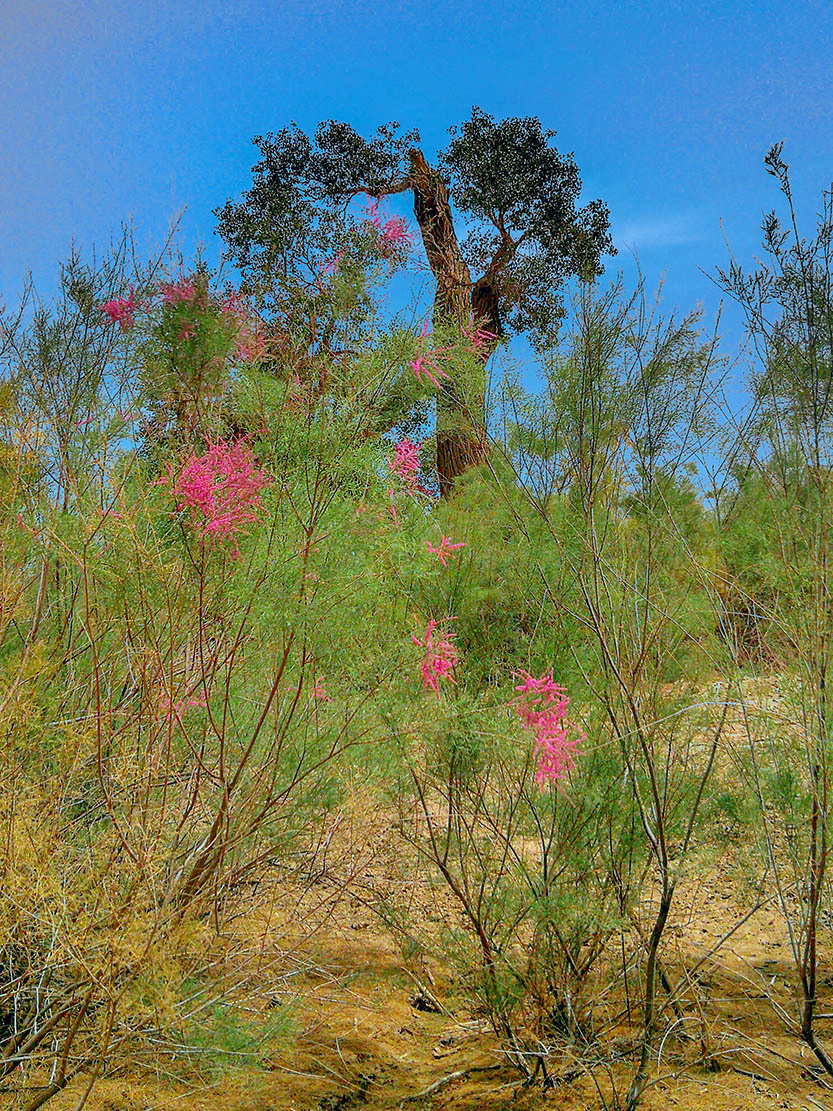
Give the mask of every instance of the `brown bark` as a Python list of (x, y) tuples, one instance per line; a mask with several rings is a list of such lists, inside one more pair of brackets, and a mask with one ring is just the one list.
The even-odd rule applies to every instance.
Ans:
[[(420, 151), (412, 150), (408, 185), (413, 188), (415, 214), (430, 267), (437, 283), (434, 308), (434, 324), (467, 327), (472, 313), (477, 320), (485, 319), (488, 330), (500, 335), (500, 323), (494, 286), (491, 280), (472, 283), (470, 271), (461, 251), (454, 227), (447, 187), (440, 174), (429, 166)], [(468, 469), (484, 461), (487, 453), (485, 425), (485, 398), (482, 390), (466, 404), (461, 384), (453, 379), (444, 380), (437, 394), (437, 466), (441, 497), (446, 498), (452, 492), (455, 480)], [(494, 347), (486, 347), (483, 352), (484, 363)]]
[(649, 1057), (653, 1046), (657, 1015), (655, 1000), (657, 975), (659, 963), (658, 951), (663, 932), (669, 915), (674, 889), (672, 884), (664, 889), (649, 941), (645, 980), (644, 1026), (638, 1067), (627, 1094), (625, 1107), (629, 1111), (635, 1111), (639, 1103), (647, 1083)]

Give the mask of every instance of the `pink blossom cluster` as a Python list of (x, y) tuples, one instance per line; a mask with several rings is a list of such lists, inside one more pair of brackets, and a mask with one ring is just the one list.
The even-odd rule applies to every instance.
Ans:
[(468, 328), (464, 329), (464, 333), (474, 351), (481, 352), (483, 348), (496, 339), (496, 334), (479, 325), (472, 319), (469, 324)]
[(423, 689), (431, 689), (440, 697), (439, 681), (444, 680), (453, 684), (456, 682), (451, 673), (458, 661), (457, 649), (451, 642), (455, 635), (441, 630), (435, 620), (430, 620), (422, 640), (411, 635), (412, 642), (426, 651), (419, 668)]
[(128, 299), (122, 298), (113, 299), (101, 305), (101, 310), (109, 316), (111, 320), (118, 323), (121, 331), (128, 331), (134, 325), (134, 316), (137, 306), (134, 300), (134, 292), (132, 286)]
[(186, 461), (172, 485), (173, 492), (177, 499), (177, 511), (190, 509), (192, 525), (205, 537), (219, 541), (230, 539), (234, 542), (233, 556), (240, 555), (235, 537), (244, 532), (245, 526), (257, 520), (257, 511), (261, 509), (260, 492), (272, 479), (257, 467), (253, 453), (248, 445), (241, 440), (230, 446), (222, 442), (209, 443), (207, 452), (201, 456), (191, 455)]
[(411, 245), (412, 237), (404, 217), (390, 217), (384, 220), (378, 210), (381, 197), (372, 199), (366, 210), (368, 222), (375, 228), (378, 234), (378, 247), (381, 253), (389, 257), (398, 251), (406, 249)]
[[(446, 352), (446, 348), (437, 348), (418, 354), (410, 364), (416, 378), (422, 385), (422, 375), (437, 388), (441, 387), (438, 378), (449, 378), (448, 374), (443, 370), (435, 360)], [(428, 335), (428, 325), (426, 321), (420, 334), (420, 341)]]
[(564, 688), (554, 683), (551, 670), (537, 679), (523, 670), (515, 676), (523, 681), (514, 689), (520, 694), (511, 705), (525, 727), (535, 732), (538, 761), (535, 779), (541, 787), (549, 781), (560, 782), (574, 769), (578, 743), (584, 738), (580, 733), (571, 737), (570, 732), (576, 727), (565, 717), (569, 702)]
[[(224, 317), (233, 322), (235, 333), (234, 359), (251, 363), (262, 357), (266, 346), (262, 322), (251, 311), (239, 292), (233, 292), (218, 302), (214, 302)], [(199, 306), (200, 299), (197, 287), (192, 279), (181, 277), (177, 283), (160, 283), (158, 290), (164, 302), (172, 306)], [(120, 326), (123, 332), (129, 330), (135, 324), (134, 315), (140, 305), (136, 303), (132, 288), (129, 298), (114, 299), (102, 305), (101, 310)], [(186, 318), (181, 321), (177, 337), (181, 343), (195, 338), (197, 321)]]
[(439, 547), (433, 547), (430, 541), (427, 542), (427, 548), (430, 553), (436, 555), (443, 567), (446, 567), (448, 559), (452, 556), (453, 552), (466, 546), (465, 542), (452, 543), (449, 538), (443, 535)]
[(170, 304), (187, 303), (192, 303), (196, 298), (197, 293), (193, 281), (183, 278), (177, 283), (162, 284), (159, 288), (165, 302)]
[[(441, 347), (421, 352), (409, 363), (418, 381), (423, 382), (423, 377), (436, 388), (440, 387), (439, 378), (449, 379), (449, 375), (439, 364), (437, 360), (446, 355), (453, 348)], [(487, 349), (489, 344), (496, 339), (496, 335), (471, 319), (469, 326), (463, 329), (463, 333), (473, 353), (483, 356), (488, 354)], [(428, 322), (423, 325), (419, 339), (424, 340), (428, 334)]]
[[(420, 469), (419, 454), (422, 444), (414, 444), (407, 436), (394, 445), (393, 458), (389, 461), (388, 466), (401, 481), (404, 488), (409, 494), (414, 495), (418, 493), (429, 497), (433, 497), (430, 491), (416, 481)], [(395, 522), (398, 526), (398, 517), (394, 500), (394, 491), (392, 487), (386, 490), (391, 503), (391, 511)]]
[(420, 469), (419, 454), (422, 444), (416, 444), (406, 437), (394, 444), (393, 457), (389, 462), (389, 467), (402, 481), (405, 486), (410, 490), (414, 489), (416, 484), (416, 477)]

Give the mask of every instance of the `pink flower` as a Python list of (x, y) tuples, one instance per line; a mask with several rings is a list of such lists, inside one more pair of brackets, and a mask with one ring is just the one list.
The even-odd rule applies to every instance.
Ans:
[(421, 445), (413, 443), (409, 438), (405, 437), (394, 445), (394, 454), (388, 465), (391, 470), (399, 477), (408, 489), (412, 489), (420, 467), (419, 456)]
[(512, 708), (518, 715), (526, 728), (534, 731), (538, 762), (536, 772), (536, 780), (541, 787), (548, 781), (560, 782), (575, 768), (575, 759), (578, 754), (577, 747), (584, 738), (580, 733), (571, 738), (570, 731), (576, 727), (565, 716), (570, 701), (565, 695), (565, 689), (554, 682), (551, 670), (537, 679), (522, 670), (516, 676), (524, 681), (514, 689), (521, 695), (512, 704)]
[[(449, 379), (449, 375), (433, 360), (447, 352), (448, 348), (435, 348), (417, 356), (409, 364), (418, 381), (422, 384), (422, 374), (437, 388), (441, 387), (437, 377)], [(426, 320), (420, 333), (420, 339), (424, 339), (428, 334), (428, 324)]]
[(179, 283), (173, 284), (161, 284), (160, 289), (164, 299), (167, 303), (174, 304), (185, 302), (192, 302), (196, 296), (196, 290), (193, 282), (189, 279), (181, 279)]
[(515, 701), (515, 707), (525, 724), (529, 724), (540, 708), (551, 706), (556, 703), (566, 708), (569, 700), (563, 698), (566, 689), (553, 682), (552, 669), (537, 680), (525, 671), (518, 672), (515, 677), (523, 679), (523, 683), (513, 688), (523, 696)]
[(426, 543), (429, 553), (437, 555), (439, 560), (443, 567), (447, 567), (447, 560), (451, 557), (451, 553), (455, 550), (463, 548), (467, 545), (462, 542), (452, 544), (448, 537), (443, 536), (439, 548), (433, 547), (430, 541)]
[(101, 305), (101, 310), (109, 316), (114, 322), (118, 322), (121, 331), (128, 331), (134, 324), (134, 313), (137, 306), (134, 301), (133, 287), (131, 287), (128, 299), (120, 298), (111, 300)]
[(380, 198), (372, 198), (366, 209), (367, 221), (379, 233), (377, 242), (380, 252), (387, 256), (394, 254), (398, 250), (406, 249), (411, 245), (412, 237), (404, 217), (390, 217), (383, 221), (379, 211)]
[[(241, 440), (231, 446), (221, 442), (209, 443), (207, 452), (199, 457), (192, 454), (181, 469), (173, 485), (173, 492), (178, 499), (176, 510), (190, 509), (191, 523), (202, 535), (216, 541), (231, 539), (234, 543), (233, 555), (239, 555), (235, 537), (245, 531), (245, 526), (257, 520), (257, 511), (261, 509), (260, 492), (271, 481), (270, 477), (256, 467), (254, 456), (250, 448)], [(164, 483), (173, 476), (169, 473), (168, 478), (159, 480)]]
[(179, 341), (186, 341), (192, 338), (195, 332), (196, 326), (195, 322), (191, 321), (183, 321), (178, 336)]
[(398, 250), (405, 250), (411, 245), (412, 239), (411, 233), (407, 228), (406, 220), (402, 217), (392, 217), (385, 222), (381, 229), (379, 242), (380, 250), (385, 254), (389, 255), (394, 253)]
[(332, 698), (325, 693), (323, 688), (324, 676), (318, 676), (312, 690), (312, 698), (325, 701), (332, 701)]
[[(417, 493), (430, 497), (434, 497), (431, 491), (427, 489), (416, 481), (420, 465), (418, 455), (422, 444), (414, 444), (406, 437), (394, 446), (394, 456), (389, 462), (389, 467), (401, 480), (407, 492), (413, 496)], [(389, 488), (388, 493), (389, 497), (393, 498), (393, 490)]]
[(475, 351), (480, 351), (483, 346), (496, 339), (496, 334), (489, 331), (482, 327), (478, 327), (474, 321), (471, 321), (468, 329), (464, 329), (464, 333), (469, 340), (472, 347)]
[(439, 680), (443, 679), (453, 684), (457, 683), (451, 673), (458, 661), (457, 649), (451, 642), (455, 635), (439, 629), (436, 620), (429, 621), (423, 640), (411, 635), (412, 642), (425, 650), (425, 655), (419, 667), (423, 689), (431, 689), (440, 697)]
[(449, 375), (428, 357), (434, 352), (430, 352), (426, 355), (417, 356), (410, 364), (417, 380), (422, 384), (422, 375), (433, 384), (435, 388), (440, 388), (438, 377), (449, 379)]

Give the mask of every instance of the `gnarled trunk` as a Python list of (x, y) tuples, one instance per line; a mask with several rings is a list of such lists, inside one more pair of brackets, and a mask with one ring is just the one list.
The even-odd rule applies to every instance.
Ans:
[[(411, 151), (411, 171), (407, 182), (414, 191), (415, 214), (430, 267), (437, 283), (434, 308), (434, 324), (467, 328), (472, 314), (479, 320), (485, 319), (487, 328), (498, 336), (500, 327), (496, 297), (490, 283), (472, 282), (468, 266), (462, 255), (454, 228), (447, 188), (440, 174), (429, 167), (420, 151)], [(485, 421), (485, 365), (493, 346), (484, 346), (480, 373), (475, 380), (459, 381), (457, 374), (443, 381), (437, 395), (437, 468), (441, 497), (449, 497), (457, 477), (486, 458), (487, 452)]]

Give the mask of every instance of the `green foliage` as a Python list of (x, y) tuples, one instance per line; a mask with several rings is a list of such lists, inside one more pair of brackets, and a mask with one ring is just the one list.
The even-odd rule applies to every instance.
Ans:
[(290, 1009), (274, 1008), (262, 1018), (247, 1013), (232, 1003), (219, 1002), (187, 1023), (181, 1033), (184, 1048), (180, 1050), (184, 1061), (196, 1066), (206, 1079), (217, 1079), (224, 1075), (245, 1070), (268, 1068), (270, 1057), (290, 1044), (296, 1035), (296, 1024)]
[[(570, 274), (589, 280), (601, 273), (600, 255), (615, 252), (609, 232), (609, 212), (600, 200), (576, 209), (581, 180), (573, 157), (561, 155), (550, 143), (556, 133), (543, 129), (537, 117), (511, 118), (498, 122), (476, 107), (470, 120), (451, 130), (451, 143), (438, 156), (439, 171), (459, 211), (473, 224), (463, 246), (468, 262), (485, 276), (500, 324), (517, 331), (531, 331), (537, 341), (564, 316), (558, 288)], [(365, 140), (348, 124), (328, 121), (319, 125), (312, 140), (296, 126), (253, 139), (262, 156), (253, 168), (253, 185), (238, 203), (230, 200), (216, 211), (219, 233), (231, 258), (253, 289), (270, 290), (291, 286), (296, 293), (311, 280), (310, 259), (332, 256), (360, 232), (360, 224), (346, 206), (361, 192), (375, 197), (420, 188), (413, 173), (419, 134), (413, 131), (400, 135), (398, 123), (383, 124), (372, 139)]]
[(556, 133), (543, 127), (536, 117), (508, 118), (498, 122), (475, 106), (470, 120), (449, 129), (452, 139), (438, 160), (449, 184), (451, 198), (463, 214), (477, 222), (462, 245), (471, 266), (484, 272), (498, 252), (511, 244), (510, 257), (500, 279), (503, 323), (516, 332), (531, 331), (537, 339), (556, 327), (564, 312), (558, 286), (570, 274), (588, 282), (602, 273), (601, 254), (616, 254), (609, 232), (609, 210), (601, 200), (594, 200), (579, 210), (576, 206), (582, 183), (573, 155), (562, 155), (550, 144)]
[[(568, 272), (592, 276), (608, 240), (604, 206), (575, 210), (579, 175), (535, 119), (495, 121), (475, 109), (440, 161), (459, 210), (485, 226), (466, 242), (473, 264), (506, 247), (502, 308), (515, 328), (537, 327), (546, 356), (538, 394), (509, 379), (501, 386), (507, 431), (441, 502), (433, 496), (432, 440), (422, 443), (421, 471), (407, 478), (390, 467), (395, 438), (424, 429), (428, 395), (409, 368), (421, 342), (399, 317), (383, 324), (378, 295), (394, 264), (374, 256), (368, 228), (340, 208), (363, 186), (383, 193), (409, 172), (412, 141), (391, 125), (367, 143), (344, 125), (323, 124), (311, 143), (296, 127), (258, 141), (263, 157), (244, 202), (221, 209), (221, 227), (266, 318), (262, 353), (240, 357), (227, 298), (205, 267), (193, 269), (193, 296), (159, 301), (160, 262), (128, 274), (125, 253), (95, 268), (70, 260), (56, 307), (40, 306), (29, 326), (4, 320), (0, 439), (0, 716), (5, 746), (1, 791), (3, 968), (0, 1014), (33, 1014), (31, 1033), (68, 1007), (54, 1042), (38, 1042), (21, 1069), (91, 1068), (126, 1043), (197, 1069), (207, 1082), (240, 1065), (256, 1068), (296, 1030), (284, 999), (269, 1014), (238, 977), (267, 935), (243, 943), (233, 931), (250, 908), (259, 922), (296, 892), (347, 891), (365, 863), (328, 857), (355, 812), (391, 840), (402, 877), (424, 866), (454, 909), (434, 933), (411, 916), (401, 889), (367, 895), (414, 963), (436, 946), (457, 969), (458, 1000), (488, 1019), (508, 1059), (529, 1082), (552, 1066), (559, 1044), (600, 1059), (605, 1032), (622, 1026), (622, 981), (649, 1009), (666, 927), (655, 908), (732, 837), (750, 891), (754, 853), (803, 892), (827, 842), (832, 495), (821, 393), (827, 341), (795, 324), (799, 255), (772, 286), (786, 313), (769, 346), (764, 407), (753, 452), (734, 450), (713, 509), (700, 488), (704, 453), (719, 419), (709, 402), (713, 354), (693, 315), (663, 320), (636, 294), (581, 286), (564, 336), (556, 336), (557, 280)], [(575, 766), (555, 784), (536, 780), (544, 727), (518, 714), (518, 679), (550, 673), (568, 694), (570, 729), (581, 734)], [(267, 480), (244, 527), (228, 539), (219, 524), (235, 491), (215, 473), (200, 490), (182, 483), (208, 441), (243, 442)], [(782, 666), (777, 693), (736, 675), (741, 607)], [(433, 339), (472, 405), (483, 384), (483, 360), (456, 327), (438, 319)], [(452, 638), (459, 659), (433, 690), (421, 671), (431, 621)], [(120, 331), (100, 307), (134, 286), (144, 301), (134, 326)], [(661, 1007), (640, 1032), (650, 1060)], [(819, 297), (803, 303), (822, 318), (825, 284), (810, 270)], [(796, 937), (809, 937), (807, 901), (796, 915)], [(815, 915), (830, 896), (822, 873)], [(344, 251), (325, 276), (319, 264)]]

